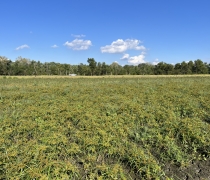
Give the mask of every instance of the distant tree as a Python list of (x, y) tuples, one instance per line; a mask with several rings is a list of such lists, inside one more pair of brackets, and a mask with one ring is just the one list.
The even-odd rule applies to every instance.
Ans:
[(140, 75), (150, 75), (154, 74), (154, 66), (151, 64), (147, 63), (143, 63), (138, 65), (137, 74)]
[(181, 74), (181, 65), (182, 64), (178, 63), (176, 65), (175, 63), (174, 70), (174, 74)]
[(174, 66), (172, 64), (168, 64), (163, 62), (158, 63), (155, 67), (154, 72), (155, 70), (155, 74), (159, 75), (163, 75), (163, 74), (167, 75), (175, 73), (174, 72)]
[(188, 68), (191, 75), (193, 72), (194, 62), (190, 60), (188, 63)]
[(199, 59), (198, 59), (194, 61), (194, 68), (193, 69), (194, 73), (199, 74), (208, 74), (208, 69), (204, 63)]
[(88, 58), (87, 62), (89, 63), (89, 66), (91, 70), (91, 75), (94, 75), (94, 70), (95, 72), (97, 62), (96, 62), (94, 58)]
[(101, 74), (103, 75), (107, 75), (107, 74), (108, 64), (107, 66), (105, 62), (103, 62), (101, 66)]
[(160, 62), (156, 65), (155, 66), (155, 74), (157, 75), (161, 75), (165, 74), (166, 63), (162, 62)]
[(180, 66), (181, 70), (180, 69), (181, 73), (182, 74), (189, 74), (193, 73), (191, 72), (189, 67), (187, 63), (184, 61), (181, 63), (181, 68)]
[(127, 65), (126, 65), (122, 68), (125, 70), (125, 74), (128, 75), (130, 75), (131, 70), (131, 66)]
[(207, 63), (208, 72), (210, 75), (210, 62), (208, 65)]
[(99, 61), (96, 66), (95, 74), (98, 75), (102, 75), (102, 65)]
[(48, 62), (42, 63), (39, 61), (31, 60), (20, 56), (13, 62), (4, 56), (0, 56), (0, 75), (59, 75), (77, 74), (84, 75), (125, 75), (123, 74), (132, 75), (157, 74), (157, 75), (166, 74), (164, 75), (171, 74), (210, 74), (210, 64), (202, 62), (200, 59), (193, 61), (178, 63), (174, 65), (163, 62), (158, 63), (157, 65), (153, 65), (148, 63), (144, 63), (137, 65), (139, 66), (129, 65), (122, 66), (115, 62), (111, 63), (113, 64), (108, 65), (104, 62), (96, 62), (94, 58), (88, 58), (87, 62), (90, 64), (86, 65), (81, 63), (79, 65), (61, 64), (62, 63)]
[(118, 75), (122, 67), (116, 62), (113, 62), (110, 66), (112, 76), (113, 75)]
[(8, 58), (4, 56), (0, 56), (0, 75), (10, 75), (11, 73), (11, 67), (12, 61), (8, 59)]
[(91, 75), (91, 72), (90, 67), (82, 63), (81, 62), (78, 66), (78, 71), (79, 75), (85, 75), (83, 76), (87, 75)]

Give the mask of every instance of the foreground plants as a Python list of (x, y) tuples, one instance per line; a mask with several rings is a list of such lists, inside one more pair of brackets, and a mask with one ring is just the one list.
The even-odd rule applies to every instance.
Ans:
[(72, 79), (65, 78), (59, 79), (36, 78), (32, 79), (0, 79), (0, 179), (136, 179), (156, 179), (177, 178), (176, 174), (167, 174), (165, 167), (171, 165), (182, 168), (188, 167), (193, 160), (209, 161), (210, 148), (210, 79), (206, 77), (159, 78), (134, 78)]

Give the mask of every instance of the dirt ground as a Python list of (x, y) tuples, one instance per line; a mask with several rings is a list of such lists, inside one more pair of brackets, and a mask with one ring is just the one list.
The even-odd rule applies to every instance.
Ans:
[(210, 180), (210, 160), (206, 160), (208, 161), (192, 161), (191, 165), (188, 167), (184, 168), (180, 168), (174, 165), (170, 165), (166, 166), (165, 171), (165, 172), (167, 176), (172, 178), (176, 180)]

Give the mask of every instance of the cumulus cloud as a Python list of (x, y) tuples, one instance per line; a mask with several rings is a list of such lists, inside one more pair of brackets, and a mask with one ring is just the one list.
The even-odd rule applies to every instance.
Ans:
[(92, 42), (90, 40), (76, 39), (70, 42), (66, 41), (68, 42), (64, 43), (64, 46), (66, 46), (71, 49), (76, 50), (85, 50), (89, 49), (90, 46), (92, 46)]
[(142, 63), (146, 63), (145, 59), (144, 61), (145, 55), (145, 53), (141, 53), (140, 55), (131, 57), (128, 58), (128, 63), (135, 65), (141, 64)]
[(26, 45), (22, 45), (16, 48), (16, 50), (20, 50), (26, 48), (31, 48), (29, 46), (25, 44)]
[(159, 59), (156, 58), (155, 61), (152, 62), (152, 65), (157, 65), (159, 63)]
[(101, 47), (101, 52), (104, 53), (121, 53), (125, 52), (125, 51), (130, 49), (137, 50), (146, 50), (146, 49), (143, 45), (139, 46), (140, 43), (143, 43), (139, 40), (135, 39), (130, 39), (122, 40), (124, 39), (119, 39), (117, 40), (112, 42), (111, 45), (107, 45), (103, 47)]
[(120, 59), (123, 60), (127, 60), (128, 62), (129, 63), (133, 65), (137, 65), (142, 63), (146, 63), (147, 62), (143, 59), (145, 59), (145, 55), (146, 53), (145, 52), (141, 52), (141, 54), (137, 56), (132, 56), (131, 58), (129, 54), (124, 54), (122, 58)]
[(119, 59), (124, 60), (125, 60), (129, 58), (129, 54), (124, 54), (122, 58)]
[(58, 48), (58, 46), (56, 45), (54, 45), (50, 47), (54, 48)]
[(76, 35), (72, 34), (70, 35), (76, 38), (82, 38), (86, 36), (87, 35), (79, 34), (81, 35)]

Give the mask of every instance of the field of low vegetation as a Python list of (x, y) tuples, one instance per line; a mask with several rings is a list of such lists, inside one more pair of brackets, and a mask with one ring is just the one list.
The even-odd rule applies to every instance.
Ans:
[(80, 77), (74, 78), (65, 77), (55, 78), (42, 77), (24, 78), (8, 77), (0, 77), (0, 179), (20, 179), (24, 180), (31, 179), (137, 179), (193, 179), (198, 176), (205, 179), (209, 178), (210, 158), (210, 76), (168, 77), (147, 76), (143, 77), (128, 77), (114, 78), (110, 77), (92, 78), (84, 78)]

